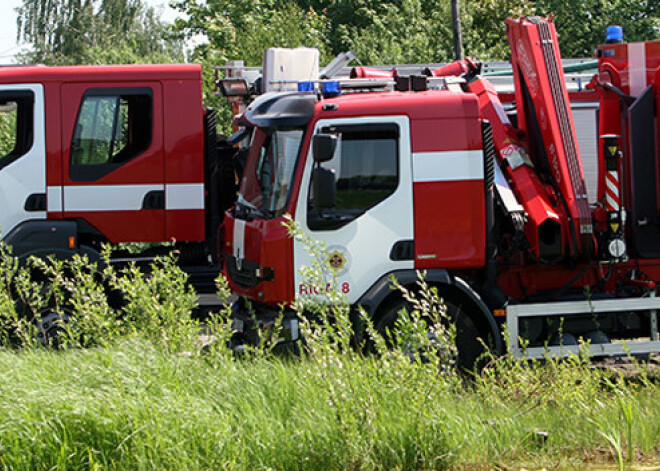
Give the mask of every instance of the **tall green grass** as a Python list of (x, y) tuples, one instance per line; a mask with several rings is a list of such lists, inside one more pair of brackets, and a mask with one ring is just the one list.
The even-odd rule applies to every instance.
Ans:
[(185, 355), (168, 351), (147, 340), (132, 338), (110, 346), (60, 352), (37, 350), (0, 352), (0, 466), (6, 469), (489, 469), (498, 466), (527, 466), (535, 468), (579, 467), (586, 461), (617, 462), (615, 443), (619, 444), (624, 462), (658, 462), (660, 425), (658, 385), (642, 380), (632, 382), (608, 379), (579, 361), (557, 362), (518, 369), (504, 366), (472, 380), (440, 376), (432, 364), (389, 358), (338, 355), (287, 360), (266, 355), (240, 359), (215, 354)]
[[(548, 468), (581, 469), (588, 462), (609, 463), (620, 467), (660, 461), (660, 388), (643, 371), (631, 379), (594, 368), (586, 356), (530, 362), (495, 357), (481, 373), (467, 376), (454, 369), (453, 330), (446, 325), (443, 308), (432, 286), (424, 285), (387, 343), (364, 318), (369, 345), (356, 349), (345, 302), (334, 292), (326, 299), (299, 301), (296, 309), (316, 309), (316, 317), (301, 326), (307, 344), (299, 357), (275, 355), (273, 338), (237, 356), (228, 347), (231, 334), (228, 308), (211, 315), (203, 325), (191, 317), (195, 299), (173, 259), (163, 259), (144, 273), (134, 266), (123, 270), (104, 269), (101, 276), (80, 259), (67, 266), (54, 263), (43, 268), (51, 282), (37, 282), (4, 252), (0, 260), (0, 307), (4, 325), (0, 355), (0, 468), (15, 470), (54, 469), (246, 469), (327, 470)], [(34, 318), (45, 303), (65, 309), (69, 320), (61, 322), (64, 340), (57, 349), (36, 339)], [(13, 299), (17, 294), (31, 306), (32, 318), (18, 316)], [(122, 292), (123, 302), (117, 307), (109, 300), (114, 289)], [(220, 294), (228, 295), (226, 281), (218, 280)], [(328, 281), (317, 269), (317, 281)]]

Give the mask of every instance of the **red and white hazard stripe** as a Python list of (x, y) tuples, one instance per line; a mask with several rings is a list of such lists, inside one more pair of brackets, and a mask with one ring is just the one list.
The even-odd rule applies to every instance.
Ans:
[(620, 208), (619, 181), (618, 171), (608, 171), (606, 174), (606, 187), (605, 198), (606, 208), (607, 212), (618, 212)]

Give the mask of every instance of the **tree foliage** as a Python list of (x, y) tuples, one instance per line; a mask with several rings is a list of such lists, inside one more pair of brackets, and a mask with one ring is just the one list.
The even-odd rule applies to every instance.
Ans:
[(23, 0), (23, 4), (18, 10), (17, 22), (19, 39), (33, 44), (32, 50), (21, 56), (20, 61), (25, 63), (70, 64), (129, 63), (142, 62), (170, 62), (183, 60), (182, 42), (170, 33), (153, 8), (146, 7), (141, 0)]
[[(70, 63), (162, 62), (183, 59), (181, 38), (202, 34), (208, 38), (208, 44), (197, 47), (193, 55), (194, 60), (221, 63), (231, 59), (242, 59), (249, 65), (260, 65), (263, 49), (270, 47), (318, 47), (323, 63), (342, 51), (353, 50), (361, 64), (375, 64), (450, 61), (453, 55), (450, 3), (446, 0), (172, 0), (171, 5), (186, 15), (170, 29), (160, 21), (156, 12), (144, 5), (143, 0), (24, 0), (18, 11), (19, 38), (33, 44), (33, 50), (20, 58), (24, 62), (39, 62), (51, 64)], [(465, 53), (487, 60), (507, 60), (509, 52), (504, 25), (505, 18), (526, 15), (554, 15), (564, 57), (589, 56), (596, 45), (602, 41), (605, 27), (610, 24), (622, 25), (628, 41), (656, 39), (660, 36), (660, 0), (462, 0), (461, 9)]]
[[(452, 28), (450, 4), (447, 0), (231, 0), (174, 0), (172, 5), (190, 16), (177, 22), (176, 29), (188, 35), (200, 33), (208, 35), (209, 43), (204, 49), (205, 55), (210, 50), (215, 51), (220, 59), (242, 59), (252, 65), (260, 64), (262, 48), (273, 46), (311, 46), (320, 48), (322, 58), (328, 58), (346, 50), (356, 51), (359, 64), (373, 64), (450, 61), (453, 57)], [(603, 41), (605, 28), (609, 24), (622, 24), (628, 41), (660, 38), (659, 0), (464, 0), (460, 3), (465, 53), (486, 60), (508, 60), (509, 52), (504, 22), (507, 17), (554, 14), (564, 57), (590, 56), (596, 45)]]
[[(246, 65), (261, 66), (263, 49), (270, 47), (318, 47), (323, 65), (338, 53), (351, 50), (357, 54), (355, 64), (392, 64), (449, 62), (454, 58), (451, 10), (449, 0), (172, 0), (170, 5), (186, 15), (186, 19), (177, 20), (173, 29), (188, 38), (201, 33), (209, 42), (196, 48), (192, 58), (206, 66), (205, 85), (206, 100), (221, 110), (220, 122), (229, 122), (229, 113), (213, 94), (212, 68), (229, 60), (244, 60)], [(590, 57), (594, 48), (604, 40), (605, 26), (611, 24), (622, 24), (627, 41), (660, 39), (658, 11), (659, 0), (460, 0), (464, 53), (482, 60), (509, 60), (510, 52), (505, 27), (505, 18), (532, 15), (546, 16), (554, 14), (563, 57)]]
[(214, 55), (215, 59), (222, 61), (233, 59), (245, 60), (246, 65), (261, 66), (263, 50), (269, 47), (290, 47), (307, 46), (319, 48), (322, 60), (329, 58), (325, 17), (311, 8), (304, 8), (291, 1), (263, 0), (221, 0), (204, 2), (196, 0), (177, 0), (170, 4), (187, 15), (187, 19), (178, 19), (173, 27), (189, 37), (199, 34), (205, 35), (208, 39), (208, 44), (199, 47), (195, 52), (196, 58)]
[(609, 25), (619, 25), (623, 27), (625, 38), (627, 42), (651, 40), (660, 38), (660, 0), (538, 0), (537, 4), (536, 13), (545, 16), (554, 14), (557, 29), (563, 57), (579, 57), (590, 56), (597, 45), (604, 42), (605, 27)]
[[(351, 50), (357, 54), (356, 64), (387, 64), (447, 62), (453, 60), (453, 35), (449, 0), (170, 0), (171, 6), (186, 15), (167, 28), (153, 9), (144, 6), (144, 0), (24, 0), (18, 15), (19, 37), (33, 44), (33, 50), (18, 59), (22, 62), (37, 62), (49, 64), (78, 64), (167, 62), (183, 60), (182, 45), (184, 39), (204, 34), (208, 41), (195, 47), (191, 59), (204, 65), (205, 102), (222, 110), (221, 122), (229, 122), (228, 112), (214, 93), (213, 67), (231, 60), (244, 60), (246, 65), (261, 66), (263, 50), (269, 47), (318, 47), (322, 66), (340, 52)], [(623, 26), (627, 42), (660, 38), (660, 0), (460, 0), (465, 55), (485, 60), (509, 60), (509, 50), (504, 23), (506, 18), (527, 15), (554, 15), (563, 57), (590, 57), (594, 48), (603, 41), (605, 28), (609, 23)]]
[(16, 143), (16, 113), (11, 111), (7, 112), (0, 111), (0, 158), (5, 156), (13, 150)]
[(510, 53), (505, 26), (505, 20), (509, 17), (518, 17), (537, 14), (531, 0), (469, 0), (462, 3), (462, 19), (464, 47), (466, 56), (475, 56), (483, 60), (508, 60)]

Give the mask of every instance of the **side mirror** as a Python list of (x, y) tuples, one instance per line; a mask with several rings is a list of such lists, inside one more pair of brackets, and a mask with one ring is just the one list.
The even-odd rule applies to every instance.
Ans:
[(333, 170), (320, 167), (318, 167), (313, 170), (312, 177), (312, 189), (314, 197), (313, 202), (314, 208), (315, 210), (330, 209), (335, 207), (336, 201), (335, 174)]
[(337, 135), (329, 134), (316, 134), (313, 138), (313, 157), (315, 162), (320, 163), (327, 162), (333, 158), (337, 144)]

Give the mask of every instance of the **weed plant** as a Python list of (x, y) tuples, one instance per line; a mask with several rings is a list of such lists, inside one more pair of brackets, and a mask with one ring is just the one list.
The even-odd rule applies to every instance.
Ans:
[[(109, 345), (118, 339), (139, 336), (174, 352), (189, 349), (198, 342), (199, 326), (192, 319), (191, 314), (196, 302), (196, 295), (187, 282), (187, 275), (177, 266), (175, 256), (159, 257), (146, 271), (133, 264), (116, 270), (106, 256), (100, 265), (90, 263), (87, 258), (77, 256), (66, 262), (55, 259), (47, 260), (32, 258), (21, 264), (13, 257), (6, 246), (0, 245), (0, 272), (3, 282), (0, 289), (0, 330), (3, 345), (27, 348), (43, 347), (76, 348)], [(45, 317), (51, 318), (46, 326)]]
[[(301, 316), (305, 348), (299, 357), (280, 357), (272, 351), (277, 334), (239, 356), (229, 348), (231, 337), (230, 304), (201, 323), (191, 317), (195, 298), (173, 258), (162, 259), (145, 272), (133, 265), (118, 271), (109, 264), (93, 270), (85, 259), (21, 266), (0, 245), (0, 315), (2, 319), (0, 358), (0, 468), (11, 470), (58, 469), (250, 469), (317, 470), (452, 469), (584, 469), (587, 462), (608, 463), (621, 467), (659, 462), (660, 456), (660, 391), (655, 381), (643, 372), (632, 380), (594, 368), (586, 354), (561, 360), (523, 361), (509, 357), (491, 358), (485, 370), (469, 375), (456, 373), (454, 337), (437, 292), (422, 279), (414, 289), (397, 287), (413, 308), (403, 313), (389, 338), (383, 338), (363, 315), (365, 341), (357, 346), (348, 305), (336, 290), (326, 290), (314, 299), (299, 299), (293, 306)], [(61, 312), (62, 340), (56, 347), (39, 339), (37, 317), (44, 312)], [(334, 284), (334, 274), (325, 269), (323, 248), (307, 241), (316, 262), (307, 273), (310, 283)], [(218, 279), (219, 294), (229, 296), (226, 280)], [(34, 280), (35, 268), (47, 273), (47, 282)], [(121, 304), (112, 303), (112, 293), (122, 293)], [(27, 305), (29, 315), (18, 312)], [(305, 237), (293, 228), (294, 237)]]

